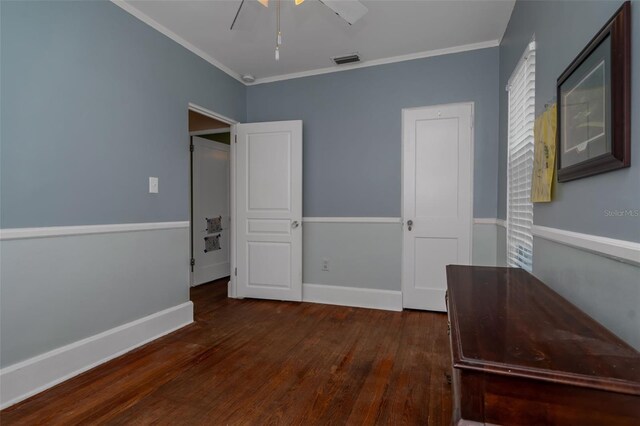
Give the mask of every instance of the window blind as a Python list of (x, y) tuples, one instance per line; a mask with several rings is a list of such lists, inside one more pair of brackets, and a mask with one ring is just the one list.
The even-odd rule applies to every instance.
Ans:
[(528, 271), (532, 271), (533, 239), (532, 235), (533, 215), (533, 205), (531, 201), (531, 188), (533, 164), (535, 108), (535, 43), (531, 42), (513, 73), (507, 86), (508, 94), (508, 149), (507, 182), (507, 259), (509, 266), (520, 267)]

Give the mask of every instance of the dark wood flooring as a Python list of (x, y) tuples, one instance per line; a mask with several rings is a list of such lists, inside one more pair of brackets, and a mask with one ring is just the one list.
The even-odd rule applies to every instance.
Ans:
[(363, 425), (449, 425), (451, 420), (451, 391), (444, 374), (450, 362), (445, 315), (418, 311), (393, 312), (306, 303), (227, 299), (225, 279), (191, 289), (191, 298), (195, 305), (195, 323), (91, 370), (1, 412), (1, 425), (109, 424), (236, 425), (298, 424), (311, 425), (340, 424)]

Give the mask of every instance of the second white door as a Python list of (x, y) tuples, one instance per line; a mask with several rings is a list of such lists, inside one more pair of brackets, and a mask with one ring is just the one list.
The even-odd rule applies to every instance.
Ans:
[(446, 272), (445, 267), (449, 264), (470, 264), (471, 259), (473, 150), (472, 145), (473, 104), (454, 104), (403, 110), (403, 255), (402, 278), (403, 307), (439, 311), (445, 311)]
[(237, 275), (235, 279), (238, 297), (248, 297), (300, 301), (302, 297), (302, 121), (285, 121), (279, 122), (240, 124), (236, 126), (237, 141), (235, 145), (236, 163), (236, 257)]

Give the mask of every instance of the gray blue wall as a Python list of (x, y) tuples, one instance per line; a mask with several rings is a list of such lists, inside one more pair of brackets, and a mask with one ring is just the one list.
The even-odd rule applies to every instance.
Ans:
[[(505, 217), (506, 99), (503, 88), (525, 46), (535, 32), (537, 40), (537, 110), (553, 95), (556, 77), (615, 10), (620, 3), (538, 3), (518, 2), (501, 47), (246, 87), (109, 2), (4, 2), (0, 5), (1, 33), (0, 227), (7, 228), (188, 220), (188, 156), (187, 103), (193, 102), (240, 121), (304, 120), (304, 216), (400, 217), (401, 108), (474, 100), (476, 106), (474, 217)], [(188, 230), (184, 228), (119, 234), (2, 241), (0, 331), (2, 339), (1, 366), (8, 365), (188, 300)], [(535, 238), (534, 273), (634, 345), (640, 346), (639, 267)], [(400, 227), (396, 224), (353, 224), (305, 223), (305, 283), (400, 290)], [(535, 206), (536, 224), (640, 242), (639, 218), (605, 219), (604, 208), (639, 208), (640, 154), (638, 120), (633, 126), (632, 168), (559, 185), (555, 203)], [(500, 263), (505, 234), (493, 225), (474, 226), (474, 263)], [(634, 2), (634, 70), (640, 69), (639, 4)], [(633, 109), (639, 111), (640, 80), (636, 71), (633, 82)], [(160, 194), (147, 194), (148, 176), (159, 176)], [(610, 285), (601, 271), (615, 271), (616, 285)], [(332, 259), (330, 272), (319, 271), (324, 257)]]
[[(545, 103), (554, 98), (557, 78), (621, 5), (620, 1), (569, 2), (517, 1), (500, 47), (500, 142), (499, 217), (505, 218), (506, 197), (507, 95), (504, 88), (527, 43), (536, 35), (536, 112), (543, 112)], [(534, 205), (534, 224), (554, 228), (636, 242), (640, 241), (640, 217), (605, 217), (605, 210), (640, 209), (640, 89), (640, 2), (632, 1), (632, 127), (631, 168), (619, 170), (574, 181), (557, 184), (553, 202), (547, 204), (539, 203)], [(636, 264), (628, 264), (603, 256), (536, 237), (534, 241), (533, 273), (546, 283), (636, 347), (640, 349), (640, 267)]]
[(534, 274), (563, 296), (640, 351), (640, 267), (636, 264), (621, 262), (598, 254), (561, 244), (534, 236)]
[[(536, 35), (536, 111), (540, 113), (548, 101), (555, 98), (557, 78), (621, 5), (622, 1), (517, 1), (500, 47), (500, 177), (499, 204), (499, 217), (506, 218), (506, 197), (507, 94), (504, 88), (527, 44)], [(632, 118), (632, 167), (556, 185), (553, 203), (537, 203), (534, 207), (534, 222), (538, 225), (633, 241), (640, 241), (640, 217), (617, 218), (605, 217), (605, 209), (640, 209), (640, 122), (637, 118), (640, 113), (640, 2), (634, 1), (632, 5)]]
[[(247, 120), (251, 122), (303, 119), (303, 214), (307, 217), (400, 217), (401, 211), (401, 110), (405, 108), (471, 101), (475, 102), (475, 132), (474, 217), (495, 218), (497, 213), (498, 48), (485, 49), (251, 86), (247, 90)], [(304, 283), (401, 291), (401, 231), (400, 224), (370, 223), (321, 223), (304, 223), (303, 278)], [(474, 226), (474, 263), (496, 262), (496, 225)], [(330, 271), (321, 271), (323, 259), (330, 259)]]
[[(245, 86), (113, 4), (105, 1), (80, 1), (12, 2), (2, 1), (1, 80), (2, 147), (1, 168), (1, 228), (189, 220), (188, 183), (188, 102), (194, 103), (240, 121), (245, 121), (246, 103)], [(148, 176), (159, 176), (159, 195), (148, 194)]]
[(303, 120), (304, 143), (303, 170), (304, 216), (313, 217), (345, 216), (360, 217), (399, 217), (401, 210), (401, 109), (406, 108), (469, 101), (475, 101), (475, 124), (474, 217), (497, 217), (498, 47), (480, 50), (428, 58), (251, 86), (247, 89), (247, 120), (251, 122), (296, 119)]
[(154, 230), (0, 241), (1, 254), (0, 259), (0, 336), (1, 342), (0, 367), (4, 367), (180, 304), (189, 301), (189, 272), (187, 267), (189, 258), (189, 232), (186, 226), (173, 229)]
[[(303, 282), (309, 284), (319, 284), (336, 286), (400, 291), (402, 236), (400, 223), (303, 223)], [(328, 259), (330, 263), (329, 271), (322, 271), (322, 259)]]
[[(188, 102), (192, 102), (243, 122), (246, 117), (246, 87), (108, 1), (2, 2), (0, 7), (1, 49), (1, 96), (0, 224), (2, 228), (178, 221), (189, 220), (189, 199)], [(1, 241), (0, 289), (1, 297), (0, 317), (1, 365), (6, 366), (188, 301), (188, 228), (182, 226), (176, 229)], [(148, 194), (148, 176), (159, 176), (159, 194)]]

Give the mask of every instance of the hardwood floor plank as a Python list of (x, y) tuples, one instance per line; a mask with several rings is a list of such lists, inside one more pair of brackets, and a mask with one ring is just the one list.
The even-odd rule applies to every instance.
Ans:
[(418, 311), (393, 312), (315, 304), (226, 298), (227, 279), (191, 289), (191, 297), (195, 305), (195, 323), (102, 365), (1, 412), (0, 419), (3, 425), (111, 424), (115, 425), (180, 424), (270, 425), (315, 424), (416, 424), (445, 425), (451, 422), (451, 390), (443, 374), (450, 364), (445, 315)]
[(398, 334), (399, 342), (394, 358), (395, 365), (381, 401), (379, 424), (428, 424), (428, 405), (418, 398), (429, 394), (429, 369), (424, 369), (423, 365), (429, 365), (429, 354), (424, 348), (429, 348), (434, 330), (434, 321), (426, 321), (426, 317), (415, 312), (409, 311), (403, 314), (403, 320)]

